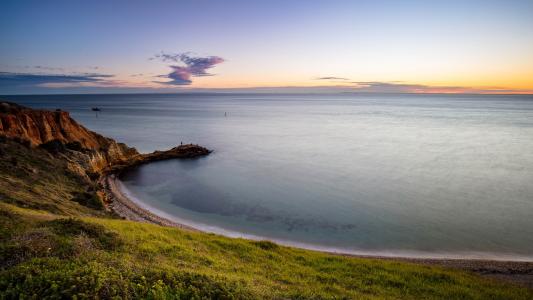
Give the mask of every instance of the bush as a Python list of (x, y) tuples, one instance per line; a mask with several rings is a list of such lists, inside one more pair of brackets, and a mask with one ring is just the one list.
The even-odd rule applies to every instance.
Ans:
[(106, 230), (102, 225), (88, 223), (78, 219), (70, 218), (65, 219), (58, 219), (51, 221), (45, 222), (45, 224), (51, 227), (53, 231), (64, 236), (71, 237), (76, 237), (81, 235), (85, 235), (89, 238), (94, 239), (99, 247), (108, 250), (117, 250), (124, 244), (117, 233)]
[(31, 230), (15, 236), (12, 240), (5, 242), (0, 245), (0, 255), (2, 259), (0, 264), (3, 268), (15, 265), (29, 259), (37, 257), (45, 257), (52, 254), (52, 249), (56, 250), (61, 248), (57, 246), (58, 243), (57, 236), (51, 233), (45, 228), (41, 228), (39, 229)]
[(77, 141), (73, 141), (75, 142), (70, 142), (65, 144), (65, 147), (70, 150), (77, 151), (82, 151), (84, 149), (81, 143)]
[(121, 264), (104, 265), (96, 262), (64, 261), (53, 258), (47, 258), (33, 260), (18, 266), (9, 271), (0, 272), (0, 298), (5, 299), (18, 298), (63, 298), (67, 299), (78, 298), (97, 298), (106, 299), (115, 298), (138, 299), (248, 299), (252, 297), (245, 291), (244, 283), (236, 282), (229, 282), (223, 278), (217, 278), (193, 274), (162, 271), (145, 271), (137, 269), (131, 269)]
[(264, 240), (260, 241), (257, 241), (253, 242), (254, 245), (264, 250), (271, 250), (278, 249), (279, 247), (278, 245), (270, 241)]
[(65, 146), (60, 140), (55, 139), (50, 141), (49, 141), (40, 145), (40, 147), (48, 151), (48, 152), (56, 154), (57, 153), (66, 151), (66, 147)]
[(75, 192), (74, 194), (73, 192), (73, 197), (71, 200), (76, 202), (84, 206), (95, 209), (100, 210), (104, 209), (104, 205), (102, 201), (95, 193), (87, 192)]
[(100, 175), (99, 173), (95, 172), (86, 171), (87, 176), (93, 181), (95, 181), (99, 179)]

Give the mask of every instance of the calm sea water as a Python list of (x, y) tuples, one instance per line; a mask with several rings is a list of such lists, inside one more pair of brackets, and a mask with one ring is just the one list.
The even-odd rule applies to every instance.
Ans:
[[(122, 183), (132, 196), (157, 212), (203, 229), (235, 236), (263, 238), (311, 247), (348, 252), (399, 255), (533, 258), (533, 96), (413, 95), (362, 95), (200, 94), (184, 95), (84, 95), (3, 97), (32, 107), (61, 108), (70, 111), (73, 117), (91, 129), (136, 147), (144, 152), (168, 148), (180, 143), (198, 143), (215, 151), (209, 157), (193, 160), (172, 160), (145, 165), (123, 176)], [(89, 108), (94, 106), (103, 108), (97, 116)]]

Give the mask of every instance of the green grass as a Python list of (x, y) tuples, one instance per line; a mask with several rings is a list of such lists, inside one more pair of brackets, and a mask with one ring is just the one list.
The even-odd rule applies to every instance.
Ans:
[[(38, 185), (51, 184), (61, 192), (54, 196), (41, 193), (22, 193), (16, 190), (28, 182), (25, 178), (2, 183), (3, 202), (0, 207), (0, 299), (25, 298), (95, 298), (198, 299), (533, 299), (531, 290), (497, 282), (465, 272), (399, 262), (338, 256), (282, 246), (269, 242), (227, 238), (216, 235), (148, 224), (121, 220), (73, 200), (72, 193), (86, 191), (86, 183), (73, 177), (63, 167), (51, 168), (43, 180), (38, 177), (33, 179)], [(28, 157), (41, 155), (29, 151), (20, 165), (35, 167)], [(16, 178), (19, 171), (10, 169), (9, 175), (1, 177)], [(54, 182), (50, 178), (61, 179)]]

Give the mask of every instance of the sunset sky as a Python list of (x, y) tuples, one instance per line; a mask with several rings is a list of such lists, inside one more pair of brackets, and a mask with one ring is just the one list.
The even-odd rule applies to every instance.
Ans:
[(2, 0), (0, 4), (0, 94), (28, 93), (111, 92), (170, 92), (208, 89), (213, 90), (245, 88), (252, 90), (283, 90), (389, 92), (462, 92), (533, 93), (533, 0), (473, 1), (181, 1), (19, 1)]

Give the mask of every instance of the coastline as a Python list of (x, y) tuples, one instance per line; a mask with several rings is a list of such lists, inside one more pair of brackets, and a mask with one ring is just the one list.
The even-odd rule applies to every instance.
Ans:
[(175, 227), (189, 230), (198, 231), (195, 228), (174, 222), (165, 218), (159, 216), (141, 207), (124, 194), (117, 184), (117, 179), (115, 174), (111, 174), (103, 177), (101, 181), (108, 203), (109, 201), (108, 207), (119, 216), (125, 219), (140, 222), (150, 223), (165, 226)]
[[(286, 246), (327, 253), (336, 255), (403, 262), (456, 269), (475, 273), (482, 276), (513, 283), (533, 289), (533, 261), (502, 260), (490, 259), (466, 258), (438, 258), (406, 256), (390, 256), (347, 253), (340, 251), (327, 251), (327, 249), (310, 248), (293, 244), (280, 243)], [(109, 203), (108, 207), (119, 216), (125, 219), (134, 221), (143, 222), (200, 232), (208, 232), (198, 228), (171, 220), (158, 215), (143, 207), (135, 201), (129, 198), (121, 188), (116, 175), (112, 173), (102, 177), (101, 182), (104, 188), (104, 192)]]
[[(449, 265), (442, 268), (426, 266), (420, 261), (395, 261), (390, 257), (380, 258), (375, 256), (415, 254), (403, 251), (371, 252), (344, 253), (341, 249), (321, 248), (312, 250), (313, 245), (275, 239), (275, 234), (269, 238), (279, 245), (254, 240), (267, 238), (230, 230), (208, 225), (210, 221), (194, 222), (195, 218), (187, 213), (174, 215), (143, 193), (136, 193), (137, 189), (121, 180), (125, 172), (152, 161), (176, 158), (200, 159), (212, 151), (197, 145), (185, 144), (167, 150), (143, 154), (131, 147), (87, 129), (61, 111), (34, 110), (6, 103), (0, 113), (3, 125), (0, 129), (0, 169), (2, 174), (1, 187), (1, 222), (6, 236), (3, 281), (7, 295), (33, 294), (38, 295), (91, 295), (95, 297), (144, 297), (188, 293), (190, 286), (196, 294), (190, 296), (238, 298), (344, 297), (353, 298), (372, 296), (384, 298), (412, 297), (417, 298), (454, 298), (461, 297), (527, 299), (533, 289), (527, 289), (530, 266), (524, 263), (522, 268), (503, 266), (504, 272), (483, 265), (475, 270), (486, 278), (471, 272), (454, 271)], [(72, 286), (73, 278), (76, 283), (93, 283), (103, 278), (104, 285), (85, 284)], [(505, 272), (513, 274), (510, 280), (500, 274)], [(234, 234), (241, 239), (224, 238)], [(109, 294), (110, 288), (119, 294)], [(56, 283), (51, 289), (50, 280)], [(128, 293), (121, 294), (124, 287)], [(229, 291), (221, 295), (218, 291)], [(525, 288), (512, 283), (523, 284)]]

